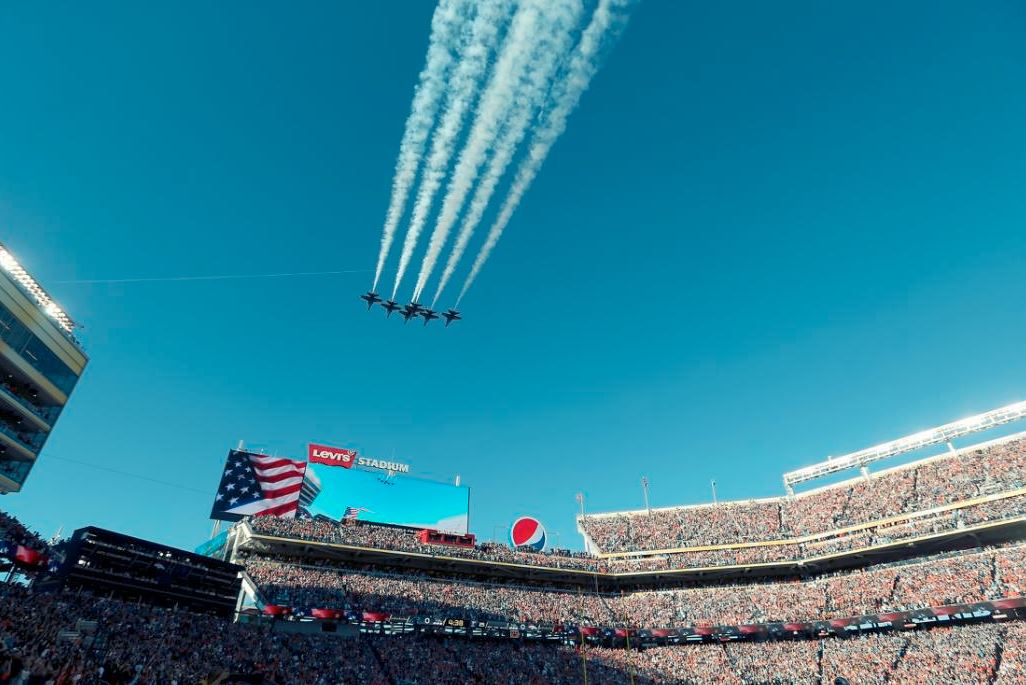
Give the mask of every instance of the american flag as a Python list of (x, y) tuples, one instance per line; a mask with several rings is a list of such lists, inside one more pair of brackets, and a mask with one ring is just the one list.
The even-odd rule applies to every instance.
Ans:
[(299, 498), (306, 472), (307, 462), (232, 450), (229, 454), (215, 498), (211, 518), (236, 521), (246, 516), (266, 516), (270, 515), (288, 518), (295, 517), (299, 503)]
[(356, 520), (361, 512), (368, 512), (371, 510), (361, 507), (354, 507), (348, 506), (345, 510), (342, 518), (345, 520)]

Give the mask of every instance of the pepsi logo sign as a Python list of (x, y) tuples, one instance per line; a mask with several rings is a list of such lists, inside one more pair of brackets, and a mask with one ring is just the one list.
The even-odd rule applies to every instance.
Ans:
[(535, 552), (540, 552), (544, 550), (547, 538), (544, 526), (536, 518), (526, 516), (515, 519), (510, 530), (510, 538), (513, 548), (527, 548)]

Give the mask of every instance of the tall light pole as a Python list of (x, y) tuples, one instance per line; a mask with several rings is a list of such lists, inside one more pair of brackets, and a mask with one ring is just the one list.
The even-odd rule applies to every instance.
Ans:
[(641, 483), (643, 491), (644, 503), (646, 511), (650, 516), (651, 510), (649, 502), (649, 495), (648, 491), (649, 481), (647, 476), (641, 476)]
[(582, 492), (578, 492), (575, 496), (575, 498), (579, 505), (580, 509), (580, 516), (583, 518), (585, 514), (584, 495)]
[(713, 478), (713, 480), (711, 480), (711, 486), (713, 502), (714, 505), (717, 504), (716, 481)]

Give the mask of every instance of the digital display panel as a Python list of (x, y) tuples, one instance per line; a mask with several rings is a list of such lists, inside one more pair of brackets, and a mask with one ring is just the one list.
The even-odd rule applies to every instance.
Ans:
[(469, 518), (469, 488), (383, 471), (375, 471), (318, 464), (308, 464), (306, 481), (307, 493), (300, 501), (310, 515), (327, 517), (339, 521), (348, 516), (364, 521), (433, 529), (464, 534), (468, 532)]

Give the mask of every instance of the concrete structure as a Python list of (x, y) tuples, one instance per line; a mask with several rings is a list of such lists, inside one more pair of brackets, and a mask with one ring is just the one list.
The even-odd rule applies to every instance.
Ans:
[(20, 491), (89, 360), (74, 336), (75, 324), (18, 262), (5, 246), (0, 243), (0, 494)]

